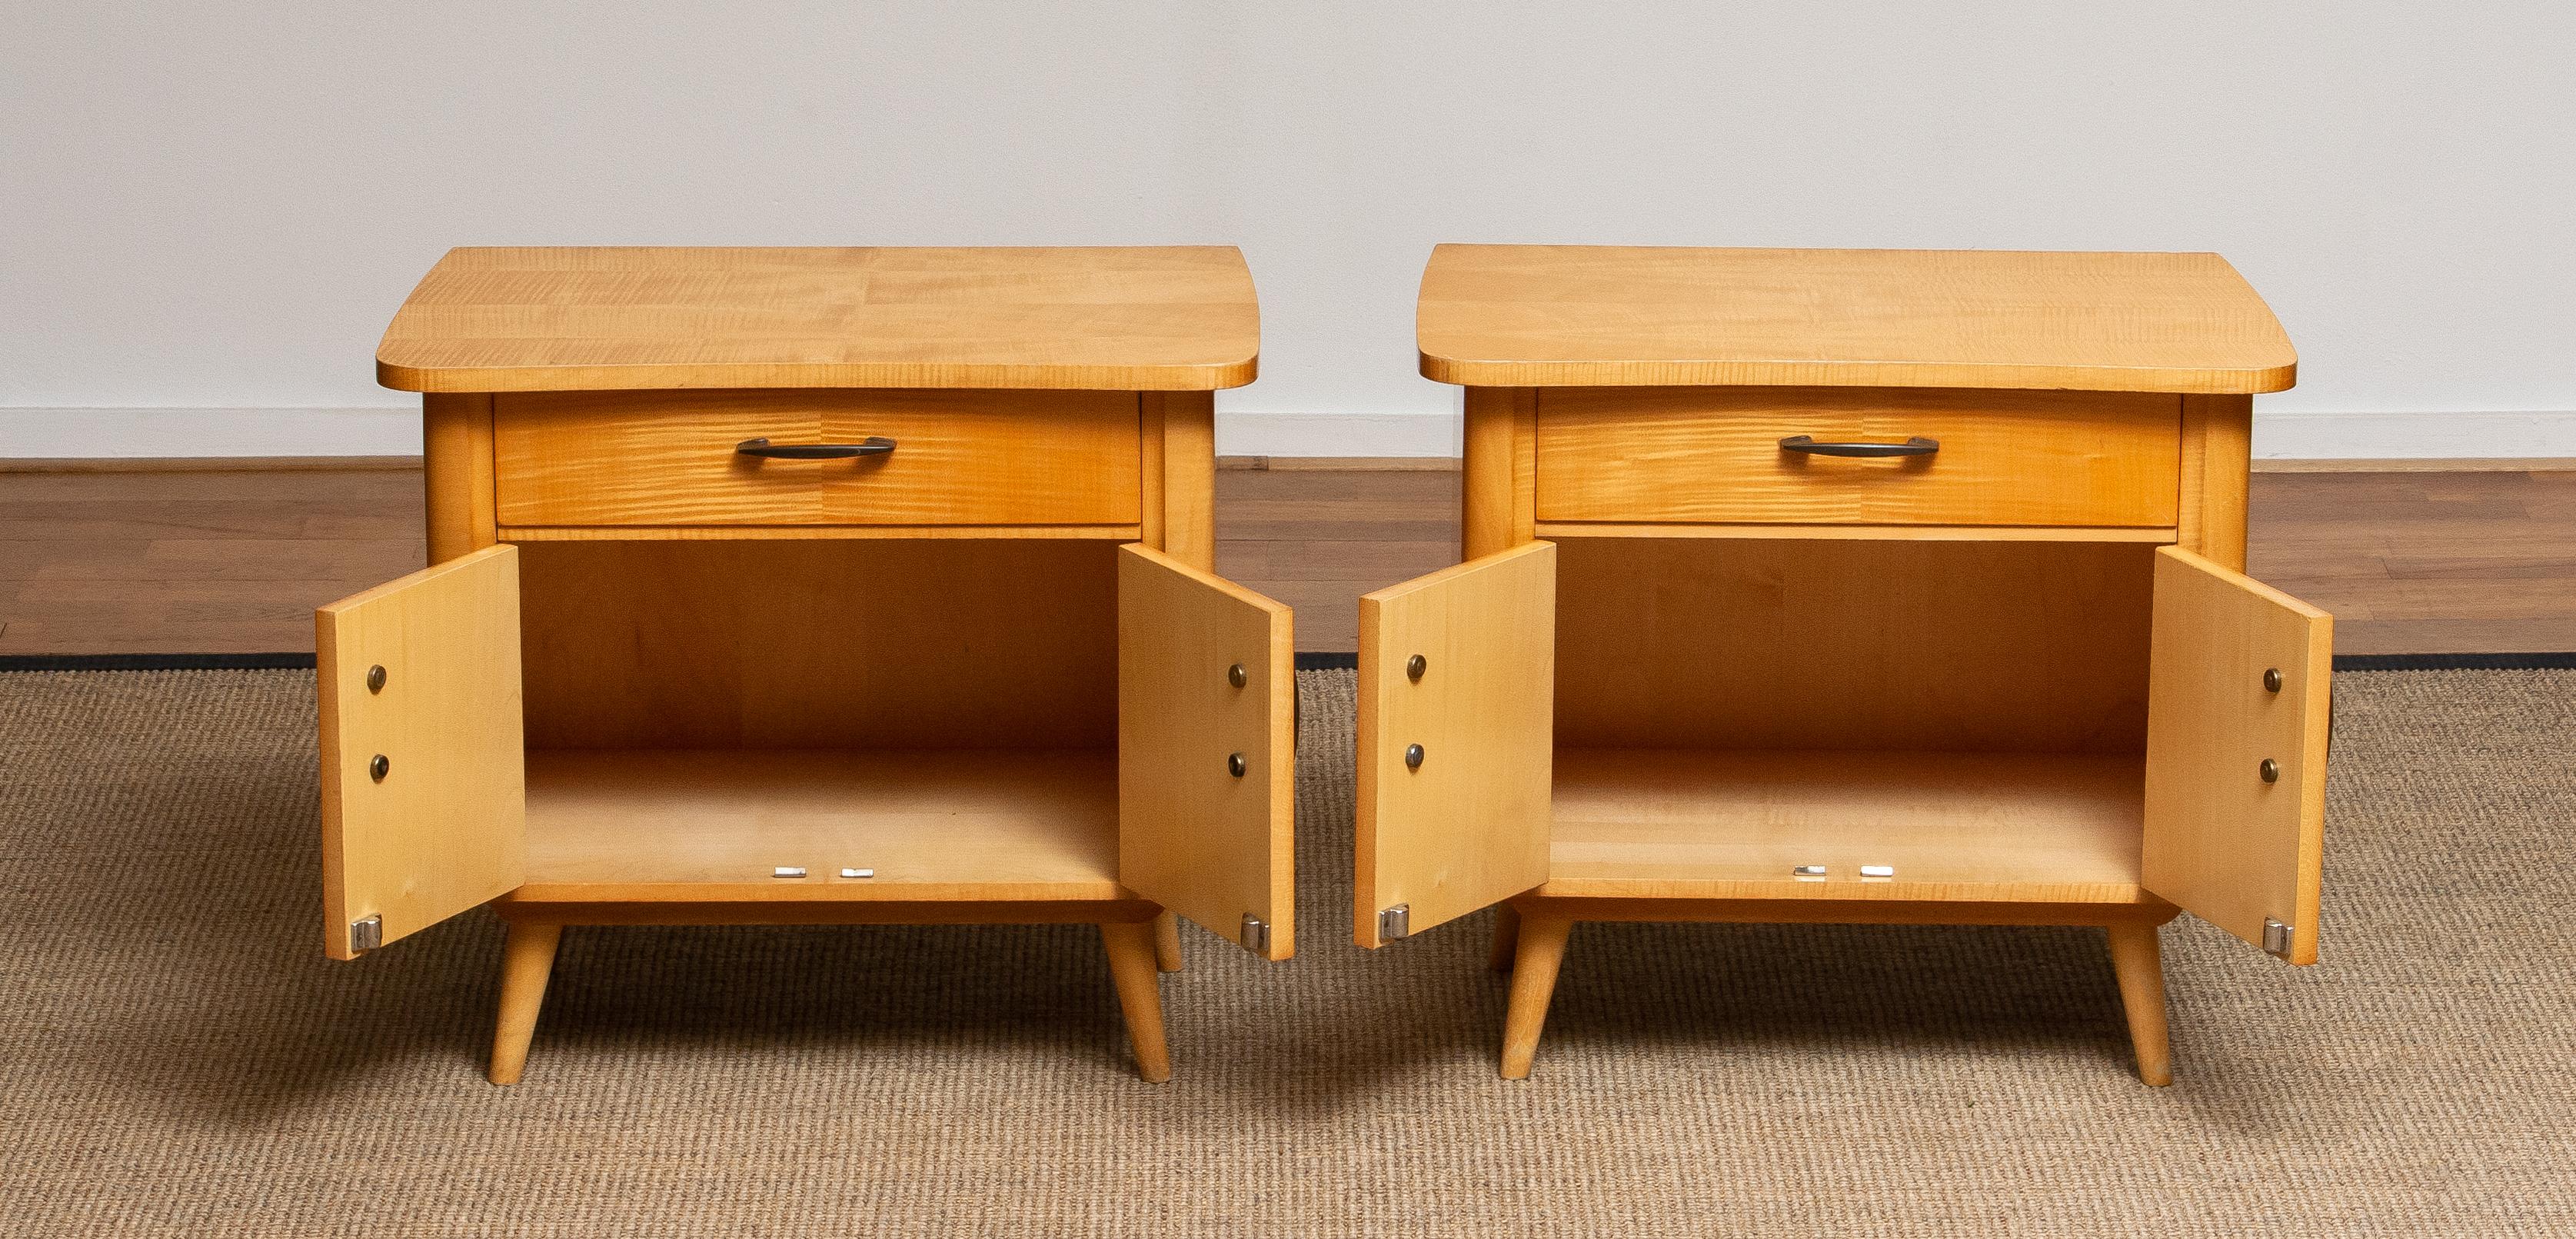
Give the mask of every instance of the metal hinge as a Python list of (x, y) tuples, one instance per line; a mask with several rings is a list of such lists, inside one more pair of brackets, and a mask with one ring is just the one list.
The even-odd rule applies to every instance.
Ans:
[(1270, 928), (1265, 921), (1247, 912), (1242, 918), (1241, 943), (1244, 948), (1256, 954), (1266, 955), (1270, 944)]
[(2284, 957), (2290, 953), (2293, 927), (2268, 916), (2263, 923), (2262, 948), (2268, 953)]
[(1409, 904), (1400, 904), (1382, 910), (1378, 917), (1378, 929), (1381, 941), (1390, 941), (1405, 938), (1409, 933)]
[(349, 927), (349, 947), (352, 953), (364, 952), (380, 948), (383, 943), (383, 925), (381, 915), (370, 915), (352, 923)]

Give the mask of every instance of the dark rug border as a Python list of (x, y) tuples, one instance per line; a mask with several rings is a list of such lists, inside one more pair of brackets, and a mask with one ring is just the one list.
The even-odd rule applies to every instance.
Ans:
[[(270, 669), (314, 669), (316, 662), (313, 654), (281, 652), (274, 653), (42, 654), (0, 655), (0, 672)], [(2336, 671), (2407, 671), (2473, 669), (2525, 670), (2534, 669), (2576, 669), (2576, 652), (2528, 652), (2518, 653), (2386, 654), (2335, 656)], [(1355, 653), (1307, 652), (1293, 656), (1296, 670), (1356, 669)]]

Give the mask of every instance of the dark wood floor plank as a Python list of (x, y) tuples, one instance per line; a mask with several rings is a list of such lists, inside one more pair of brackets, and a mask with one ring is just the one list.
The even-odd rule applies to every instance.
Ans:
[[(165, 472), (0, 473), (0, 653), (309, 651), (312, 607), (413, 570), (422, 563), (420, 476), (415, 468)], [(2338, 615), (2338, 649), (2349, 654), (2576, 650), (2576, 472), (2264, 473), (2253, 479), (2250, 571)], [(1296, 608), (1300, 648), (1323, 652), (1355, 649), (1357, 596), (1456, 561), (1457, 472), (1301, 469), (1220, 471), (1218, 570)]]

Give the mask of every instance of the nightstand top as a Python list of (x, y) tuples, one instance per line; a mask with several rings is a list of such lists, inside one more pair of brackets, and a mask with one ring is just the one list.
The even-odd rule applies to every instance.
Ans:
[(397, 314), (378, 348), (378, 382), (400, 390), (443, 392), (721, 388), (1028, 388), (1193, 391), (1243, 386), (1255, 376), (1259, 329), (1254, 287), (1240, 252), (1232, 247), (962, 248), (531, 247), (453, 249), (425, 276)]
[(2208, 253), (2095, 253), (1473, 245), (1438, 245), (1422, 279), (1416, 326), (1423, 376), (1469, 386), (1889, 386), (2107, 390), (2216, 394), (2280, 391), (2295, 382), (2296, 353), (2266, 304), (2222, 257)]

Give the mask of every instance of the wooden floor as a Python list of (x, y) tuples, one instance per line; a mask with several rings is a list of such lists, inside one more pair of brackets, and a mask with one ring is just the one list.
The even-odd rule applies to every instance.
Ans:
[[(309, 652), (313, 607), (421, 566), (421, 479), (416, 467), (389, 468), (169, 472), (0, 472), (0, 653)], [(2339, 653), (2576, 651), (2576, 472), (2258, 473), (2252, 485), (2252, 573), (2337, 614)], [(1356, 596), (1456, 561), (1458, 475), (1453, 471), (1224, 470), (1218, 477), (1219, 571), (1295, 607), (1301, 650), (1355, 649)]]

